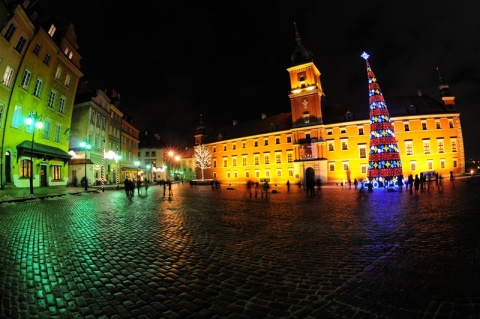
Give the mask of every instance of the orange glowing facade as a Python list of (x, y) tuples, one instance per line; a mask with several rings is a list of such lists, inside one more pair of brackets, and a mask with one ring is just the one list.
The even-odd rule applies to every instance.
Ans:
[[(320, 179), (325, 183), (347, 182), (351, 180), (366, 181), (369, 166), (368, 157), (370, 145), (370, 110), (368, 102), (329, 105), (326, 101), (320, 79), (320, 73), (313, 61), (311, 54), (303, 47), (300, 37), (296, 31), (296, 47), (292, 55), (292, 66), (287, 69), (290, 76), (291, 89), (289, 96), (292, 112), (268, 116), (263, 113), (261, 117), (245, 122), (235, 122), (230, 125), (209, 132), (201, 121), (194, 139), (196, 145), (202, 144), (207, 145), (212, 154), (211, 168), (204, 170), (204, 178), (209, 179), (217, 179), (226, 184), (242, 184), (249, 180), (279, 184), (304, 182), (310, 179)], [(385, 97), (398, 144), (398, 149), (402, 163), (404, 176), (434, 171), (446, 177), (451, 171), (455, 175), (463, 174), (465, 169), (464, 149), (460, 113), (456, 110), (455, 99), (439, 74), (441, 102), (422, 94), (393, 98)]]

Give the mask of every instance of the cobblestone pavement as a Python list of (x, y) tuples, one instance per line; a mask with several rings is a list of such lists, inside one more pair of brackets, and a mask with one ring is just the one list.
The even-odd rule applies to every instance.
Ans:
[(301, 318), (480, 318), (480, 186), (457, 180), (454, 187), (446, 180), (443, 191), (432, 189), (411, 195), (405, 191), (388, 192), (384, 189), (360, 196), (355, 189), (324, 188), (318, 196), (309, 197), (295, 189), (288, 193), (283, 189), (267, 198), (249, 198), (243, 188), (215, 191), (206, 186), (174, 185), (172, 198), (164, 197), (162, 186), (151, 186), (147, 192), (128, 198), (123, 190), (72, 195), (0, 205), (0, 318)]

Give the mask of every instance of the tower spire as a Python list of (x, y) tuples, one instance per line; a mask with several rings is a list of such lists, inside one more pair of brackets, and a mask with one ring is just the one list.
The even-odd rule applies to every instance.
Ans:
[(299, 33), (296, 22), (294, 22), (295, 36), (296, 46), (291, 56), (292, 65), (299, 65), (305, 63), (312, 62), (313, 60), (313, 56), (311, 52), (305, 49), (305, 48), (302, 43), (302, 40)]
[(444, 81), (440, 71), (438, 67), (436, 69), (437, 71), (439, 83), (439, 88), (441, 97), (448, 97), (452, 96), (450, 89), (448, 84), (444, 83)]
[(393, 124), (391, 121), (387, 107), (375, 75), (372, 70), (368, 60), (369, 56), (365, 51), (360, 56), (365, 59), (366, 63), (368, 79), (369, 101), (370, 111), (370, 139), (369, 166), (367, 175), (370, 180), (380, 180), (393, 181), (399, 176), (403, 174), (399, 151)]

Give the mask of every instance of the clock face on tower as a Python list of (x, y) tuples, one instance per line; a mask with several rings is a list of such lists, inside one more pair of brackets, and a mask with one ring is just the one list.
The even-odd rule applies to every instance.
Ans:
[(307, 109), (308, 105), (308, 103), (307, 99), (303, 99), (302, 102), (302, 106), (303, 104), (304, 109)]

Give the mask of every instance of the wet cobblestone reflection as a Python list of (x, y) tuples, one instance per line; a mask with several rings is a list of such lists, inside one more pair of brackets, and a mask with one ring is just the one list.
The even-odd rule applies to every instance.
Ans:
[(67, 196), (48, 200), (0, 205), (0, 292), (1, 298), (0, 317), (5, 318), (378, 318), (480, 318), (480, 186), (458, 179), (453, 190), (446, 182), (442, 193), (434, 188), (416, 195), (404, 191), (388, 192), (383, 189), (359, 197), (359, 190), (324, 187), (316, 197), (307, 197), (305, 193), (281, 187), (268, 198), (249, 198), (242, 187), (232, 190), (213, 191), (208, 187), (194, 187), (175, 185), (173, 198), (164, 197), (162, 187), (150, 187), (147, 194), (127, 198), (122, 190), (82, 196)]

